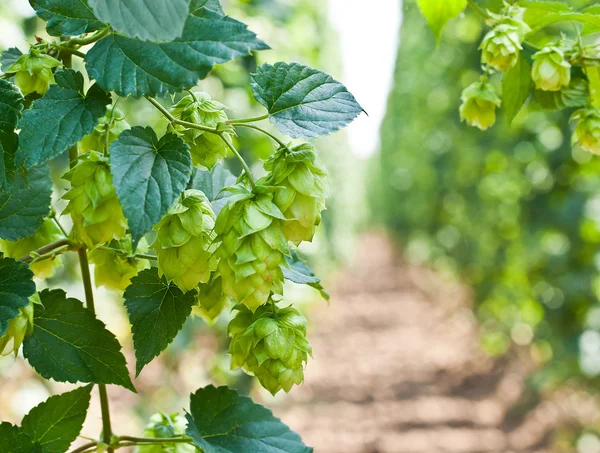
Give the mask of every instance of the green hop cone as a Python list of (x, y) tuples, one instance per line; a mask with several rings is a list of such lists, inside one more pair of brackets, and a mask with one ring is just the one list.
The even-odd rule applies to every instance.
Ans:
[(232, 337), (229, 350), (232, 357), (231, 369), (237, 369), (241, 368), (257, 377), (262, 386), (274, 395), (281, 390), (289, 392), (294, 384), (299, 385), (304, 381), (304, 365), (312, 353), (312, 349), (306, 337), (307, 323), (306, 319), (297, 309), (290, 307), (276, 310), (273, 304), (269, 304), (261, 307), (254, 314), (244, 306), (237, 306), (238, 312), (228, 327), (228, 334)]
[(500, 71), (505, 72), (514, 66), (518, 60), (520, 50), (522, 50), (522, 42), (523, 38), (518, 26), (507, 23), (501, 23), (486, 34), (479, 48), (482, 52), (481, 61)]
[(200, 283), (205, 283), (209, 281), (211, 273), (217, 266), (217, 261), (214, 253), (216, 246), (214, 242), (215, 236), (213, 232), (215, 221), (215, 216), (210, 203), (202, 191), (195, 190), (186, 190), (167, 214), (155, 227), (157, 231), (157, 237), (154, 243), (158, 259), (158, 265), (159, 273), (175, 283), (182, 291), (187, 292), (193, 289)]
[(570, 63), (566, 61), (565, 56), (563, 51), (557, 47), (553, 46), (549, 46), (537, 52), (533, 55), (534, 63), (532, 69), (532, 77), (537, 88), (546, 91), (558, 91), (570, 84), (571, 76), (570, 71), (571, 67)]
[[(93, 250), (89, 253), (89, 261), (95, 265), (94, 270), (94, 280), (97, 287), (102, 286), (117, 291), (123, 291), (128, 287), (131, 282), (131, 278), (137, 275), (140, 271), (149, 267), (149, 263), (145, 260), (137, 259), (133, 257), (131, 236), (127, 236), (126, 238), (119, 240), (112, 241), (108, 246), (112, 249), (121, 251), (121, 253), (114, 251), (100, 248)], [(137, 250), (143, 254), (147, 249), (147, 242), (142, 238), (138, 244)]]
[(600, 109), (592, 107), (587, 108), (576, 111), (572, 116), (571, 119), (579, 119), (573, 135), (573, 142), (578, 144), (582, 148), (595, 154), (600, 155)]
[(192, 309), (194, 314), (202, 318), (210, 325), (212, 325), (218, 317), (229, 304), (231, 299), (223, 292), (223, 287), (222, 277), (213, 275), (209, 283), (199, 284), (197, 288), (196, 303)]
[(19, 308), (19, 314), (14, 318), (8, 321), (8, 327), (5, 333), (0, 338), (0, 354), (5, 356), (12, 353), (16, 356), (21, 345), (26, 337), (32, 334), (33, 328), (34, 304), (41, 304), (41, 302), (38, 294), (37, 293), (29, 298), (30, 302), (29, 305)]
[(63, 178), (71, 182), (71, 189), (62, 197), (69, 201), (64, 213), (70, 214), (74, 225), (72, 235), (74, 240), (81, 241), (92, 249), (96, 247), (125, 237), (127, 224), (112, 181), (108, 159), (97, 152), (93, 151), (88, 154), (82, 156), (76, 166), (67, 173)]
[(273, 201), (284, 215), (287, 220), (282, 223), (281, 229), (286, 239), (297, 245), (304, 241), (312, 241), (316, 228), (321, 223), (321, 213), (325, 208), (325, 203), (329, 193), (329, 188), (326, 170), (315, 152), (313, 145), (305, 143), (289, 150), (281, 148), (266, 161), (265, 168), (270, 174), (263, 180), (268, 184), (277, 187)]
[(14, 74), (16, 84), (24, 95), (36, 92), (41, 95), (45, 94), (48, 89), (50, 84), (54, 83), (55, 81), (52, 69), (62, 65), (59, 61), (49, 55), (43, 54), (35, 49), (31, 49), (30, 53), (21, 55), (17, 61), (7, 69), (6, 74)]
[[(0, 249), (6, 256), (18, 259), (27, 255), (33, 251), (64, 238), (63, 233), (52, 219), (48, 218), (44, 220), (41, 226), (34, 235), (15, 241), (0, 240)], [(60, 257), (52, 259), (47, 259), (30, 264), (30, 268), (36, 277), (43, 279), (53, 277), (55, 269), (62, 261)]]
[(80, 153), (85, 153), (104, 149), (114, 141), (115, 141), (122, 132), (130, 128), (122, 112), (112, 106), (109, 106), (105, 115), (99, 119), (99, 123), (94, 129), (92, 133), (84, 137), (79, 143), (79, 149)]
[(496, 120), (496, 108), (501, 105), (501, 100), (496, 93), (493, 87), (485, 79), (472, 84), (463, 90), (461, 97), (462, 103), (459, 109), (461, 120), (466, 122), (471, 126), (475, 126), (482, 130), (486, 130), (494, 124)]
[[(197, 92), (192, 96), (191, 94), (184, 97), (170, 109), (171, 114), (176, 118), (184, 121), (216, 129), (220, 123), (225, 123), (228, 119), (224, 105), (217, 101), (212, 100), (209, 94), (202, 92)], [(171, 125), (172, 130), (180, 135), (189, 146), (194, 165), (201, 165), (210, 169), (214, 167), (220, 160), (226, 157), (228, 151), (228, 147), (219, 135), (179, 125)], [(226, 131), (225, 135), (230, 136)]]
[[(185, 418), (177, 413), (169, 414), (157, 413), (150, 418), (149, 422), (144, 431), (143, 438), (169, 438), (185, 436), (187, 422)], [(156, 444), (139, 446), (135, 448), (135, 453), (195, 453), (199, 450), (192, 445), (183, 443), (177, 443), (175, 444)]]
[(223, 280), (223, 291), (233, 299), (249, 308), (253, 312), (259, 307), (267, 302), (271, 293), (282, 294), (283, 288), (283, 273), (280, 266), (285, 263), (285, 254), (289, 253), (287, 242), (281, 230), (281, 221), (286, 219), (273, 201), (273, 193), (253, 193), (240, 184), (229, 189), (233, 194), (218, 216), (215, 228), (220, 244), (217, 252), (219, 259), (219, 270)]

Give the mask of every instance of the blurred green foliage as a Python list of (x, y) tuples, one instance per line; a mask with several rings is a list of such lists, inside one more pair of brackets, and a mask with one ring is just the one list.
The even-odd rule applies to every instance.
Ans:
[(476, 313), (482, 323), (482, 345), (491, 354), (504, 354), (513, 342), (530, 348), (533, 359), (544, 366), (532, 379), (538, 386), (557, 384), (573, 376), (589, 381), (600, 372), (600, 285), (598, 244), (600, 240), (600, 162), (597, 157), (570, 145), (571, 128), (567, 113), (542, 112), (533, 108), (521, 113), (511, 127), (502, 118), (494, 128), (483, 132), (460, 123), (458, 109), (461, 89), (478, 79), (480, 69), (478, 45), (484, 32), (484, 24), (470, 11), (450, 22), (437, 49), (433, 35), (412, 1), (405, 1), (405, 12), (395, 76), (395, 86), (390, 96), (387, 115), (382, 128), (381, 153), (372, 173), (371, 200), (375, 218), (388, 226), (402, 243), (410, 260), (428, 263), (457, 275), (473, 288)]

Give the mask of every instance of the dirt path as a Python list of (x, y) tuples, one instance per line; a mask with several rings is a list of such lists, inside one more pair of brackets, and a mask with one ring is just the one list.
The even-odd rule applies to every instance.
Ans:
[(552, 427), (561, 416), (560, 409), (549, 403), (542, 403), (522, 417), (511, 410), (523, 392), (523, 367), (506, 359), (495, 363), (478, 350), (476, 328), (465, 291), (444, 281), (429, 271), (402, 264), (388, 251), (393, 248), (382, 236), (372, 235), (364, 238), (355, 264), (338, 279), (330, 307), (322, 306), (311, 314), (313, 330), (310, 336), (316, 359), (309, 364), (304, 385), (292, 393), (284, 408), (277, 413), (319, 453), (342, 453), (545, 452), (552, 438)]

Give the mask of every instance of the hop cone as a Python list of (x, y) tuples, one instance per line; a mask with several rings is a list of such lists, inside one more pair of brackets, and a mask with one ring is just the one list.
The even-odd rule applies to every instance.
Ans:
[(164, 218), (155, 227), (158, 235), (154, 245), (157, 253), (159, 273), (175, 283), (182, 291), (187, 292), (194, 288), (200, 283), (209, 282), (211, 272), (216, 269), (217, 263), (214, 254), (215, 247), (214, 242), (215, 236), (213, 232), (215, 216), (209, 201), (201, 191), (195, 190), (186, 190)]
[(94, 128), (93, 132), (82, 139), (79, 144), (79, 152), (84, 153), (106, 149), (107, 143), (107, 139), (106, 135), (108, 134), (108, 146), (124, 131), (130, 128), (122, 112), (109, 105), (106, 115), (99, 119), (99, 124)]
[(14, 74), (15, 82), (25, 96), (36, 91), (41, 95), (45, 94), (48, 89), (50, 84), (54, 83), (55, 81), (52, 69), (62, 64), (59, 61), (48, 55), (40, 53), (38, 50), (32, 49), (29, 54), (24, 54), (12, 65), (6, 70), (7, 74)]
[[(135, 259), (131, 255), (133, 254), (131, 237), (129, 236), (119, 241), (113, 241), (109, 244), (110, 248), (122, 251), (123, 253), (99, 248), (94, 250), (89, 253), (89, 261), (95, 265), (94, 270), (94, 280), (97, 287), (101, 286), (118, 291), (123, 291), (129, 286), (131, 279), (140, 271), (150, 266), (147, 261)], [(143, 238), (138, 244), (138, 250), (142, 252), (148, 247)]]
[(570, 70), (571, 68), (570, 62), (566, 61), (565, 56), (563, 51), (557, 47), (553, 46), (549, 46), (537, 52), (533, 56), (534, 62), (532, 70), (532, 77), (537, 88), (546, 91), (559, 91), (563, 87), (569, 85), (571, 78)]
[(219, 214), (215, 227), (220, 243), (218, 251), (219, 263), (219, 270), (223, 280), (224, 293), (253, 311), (267, 302), (271, 293), (282, 294), (283, 274), (280, 265), (285, 262), (284, 254), (288, 253), (287, 242), (281, 230), (281, 220), (286, 220), (278, 207), (273, 203), (273, 193), (252, 193), (242, 186), (236, 186), (231, 190), (234, 194)]
[(572, 118), (578, 119), (578, 123), (574, 132), (573, 141), (578, 143), (580, 147), (592, 153), (600, 155), (600, 109), (592, 107), (584, 109), (580, 109), (573, 114)]
[(477, 127), (482, 130), (486, 130), (494, 124), (496, 119), (496, 108), (500, 106), (501, 101), (490, 84), (487, 81), (483, 80), (474, 83), (467, 87), (462, 93), (461, 97), (462, 103), (459, 109), (461, 120), (466, 121), (469, 125)]
[[(57, 241), (64, 237), (61, 231), (52, 219), (46, 218), (42, 225), (34, 235), (15, 241), (10, 241), (0, 240), (0, 249), (6, 256), (18, 259), (44, 246)], [(31, 264), (30, 268), (38, 278), (45, 279), (53, 276), (55, 268), (62, 263), (60, 256), (54, 259), (47, 259)]]
[(523, 39), (518, 26), (507, 23), (501, 23), (486, 34), (479, 48), (482, 50), (481, 61), (493, 67), (498, 70), (505, 72), (514, 66), (518, 59), (520, 50), (522, 50), (521, 43)]
[(223, 287), (222, 277), (213, 275), (213, 277), (209, 283), (201, 284), (198, 285), (197, 290), (196, 303), (193, 308), (193, 313), (202, 318), (211, 326), (225, 308), (229, 305), (229, 298), (223, 291), (222, 285)]
[(306, 338), (306, 318), (295, 309), (291, 307), (274, 310), (274, 305), (269, 304), (259, 308), (254, 314), (243, 306), (238, 306), (239, 311), (229, 325), (228, 330), (232, 338), (229, 350), (232, 357), (232, 369), (242, 368), (246, 371), (256, 376), (262, 385), (274, 395), (281, 390), (289, 392), (294, 384), (298, 385), (302, 383), (304, 379), (303, 367), (312, 351), (311, 347)]
[[(157, 413), (152, 416), (143, 433), (143, 438), (167, 438), (180, 437), (185, 434), (187, 423), (186, 419), (182, 416), (176, 413), (170, 414)], [(199, 451), (192, 445), (181, 443), (166, 445), (159, 444), (139, 446), (136, 448), (135, 453), (195, 453)]]
[(286, 239), (297, 245), (303, 241), (309, 241), (313, 239), (316, 228), (321, 223), (321, 211), (325, 209), (325, 202), (328, 196), (329, 188), (327, 178), (327, 173), (314, 150), (314, 146), (310, 144), (303, 144), (291, 149), (291, 152), (284, 148), (280, 148), (265, 164), (265, 168), (270, 174), (264, 179), (267, 184), (277, 187), (273, 201), (282, 212), (287, 220), (282, 223), (281, 229)]
[[(193, 95), (187, 95), (171, 108), (171, 114), (178, 119), (192, 123), (212, 128), (216, 128), (221, 123), (227, 122), (228, 118), (225, 112), (225, 106), (219, 102), (211, 99), (209, 94), (202, 92), (198, 92)], [(172, 129), (181, 135), (185, 142), (189, 145), (194, 164), (201, 165), (210, 169), (227, 155), (228, 148), (224, 141), (216, 134), (210, 133), (180, 125), (172, 125)]]
[(30, 304), (19, 309), (19, 314), (14, 318), (8, 321), (8, 327), (5, 333), (0, 338), (0, 355), (8, 355), (12, 352), (16, 356), (21, 345), (26, 337), (32, 334), (33, 326), (34, 304), (40, 304), (41, 302), (37, 293), (30, 297)]
[(69, 202), (64, 212), (70, 214), (74, 225), (72, 234), (75, 240), (80, 240), (91, 248), (108, 243), (115, 239), (121, 239), (126, 235), (127, 222), (125, 218), (114, 187), (107, 159), (97, 152), (91, 152), (81, 158), (80, 162), (63, 177), (71, 182), (71, 188), (64, 196)]

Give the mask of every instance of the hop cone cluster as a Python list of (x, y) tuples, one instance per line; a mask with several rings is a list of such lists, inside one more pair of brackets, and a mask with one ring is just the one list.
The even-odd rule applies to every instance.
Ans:
[(312, 241), (316, 228), (321, 223), (321, 211), (325, 209), (325, 203), (329, 193), (327, 173), (316, 153), (313, 145), (306, 143), (288, 150), (282, 147), (266, 161), (265, 168), (270, 174), (264, 179), (266, 184), (277, 187), (273, 200), (286, 218), (282, 223), (281, 229), (286, 239), (297, 245), (304, 241)]
[[(184, 121), (208, 127), (215, 128), (221, 123), (225, 123), (228, 119), (224, 105), (217, 101), (212, 100), (209, 94), (202, 92), (198, 92), (184, 97), (170, 109), (171, 114), (176, 118)], [(172, 125), (173, 130), (178, 133), (190, 147), (190, 151), (194, 164), (201, 165), (210, 169), (226, 156), (228, 149), (226, 144), (218, 135), (180, 125)]]
[[(94, 264), (94, 279), (96, 286), (103, 286), (109, 289), (119, 291), (123, 291), (129, 286), (131, 279), (141, 271), (149, 266), (148, 262), (144, 260), (138, 260), (131, 256), (133, 254), (131, 237), (127, 236), (126, 238), (119, 240), (112, 241), (108, 246), (115, 251), (100, 248), (90, 251), (89, 256), (90, 262)], [(142, 253), (148, 247), (143, 237), (136, 249)]]
[(289, 392), (294, 384), (298, 385), (302, 383), (304, 379), (303, 367), (312, 351), (311, 347), (306, 338), (306, 318), (294, 308), (290, 307), (275, 310), (274, 304), (269, 304), (261, 307), (254, 313), (242, 306), (238, 306), (238, 312), (229, 325), (228, 330), (232, 338), (229, 351), (232, 356), (232, 369), (242, 368), (246, 371), (255, 375), (262, 385), (274, 395), (281, 390)]
[(284, 255), (288, 253), (287, 242), (281, 230), (281, 221), (286, 219), (273, 201), (273, 193), (254, 193), (239, 184), (230, 190), (234, 193), (219, 214), (215, 228), (220, 243), (218, 251), (219, 263), (219, 270), (223, 280), (223, 288), (225, 293), (254, 312), (259, 307), (267, 302), (271, 293), (282, 294), (283, 288), (283, 275), (280, 265), (285, 262)]
[(485, 80), (481, 80), (472, 84), (463, 90), (461, 97), (462, 103), (459, 109), (461, 120), (466, 122), (471, 126), (475, 126), (482, 130), (486, 130), (494, 124), (496, 120), (496, 108), (501, 105), (501, 100), (496, 93), (492, 86)]
[[(64, 237), (61, 231), (52, 219), (46, 218), (42, 225), (34, 235), (15, 241), (0, 240), (0, 249), (6, 256), (18, 259), (40, 248), (57, 241)], [(30, 268), (36, 277), (43, 279), (53, 277), (55, 268), (61, 263), (61, 257), (51, 259), (47, 259), (30, 264)]]
[(113, 184), (108, 161), (105, 157), (94, 151), (82, 156), (77, 165), (63, 177), (71, 182), (71, 188), (63, 197), (70, 202), (64, 212), (70, 214), (74, 225), (72, 234), (74, 240), (81, 241), (91, 248), (108, 243), (115, 239), (122, 239), (126, 233), (127, 224)]
[(199, 284), (197, 288), (196, 303), (193, 307), (193, 313), (202, 318), (210, 325), (212, 325), (218, 317), (229, 304), (229, 298), (223, 291), (223, 285), (222, 278), (213, 273), (213, 276), (209, 282)]
[(555, 46), (548, 46), (537, 52), (533, 56), (534, 62), (532, 70), (532, 77), (537, 88), (546, 91), (559, 91), (561, 88), (570, 84), (571, 76), (571, 65), (565, 58), (564, 52), (559, 48)]
[(52, 69), (62, 64), (59, 61), (48, 55), (40, 53), (39, 50), (31, 49), (30, 53), (22, 55), (14, 64), (10, 66), (6, 72), (8, 74), (14, 74), (16, 84), (24, 95), (36, 92), (41, 95), (45, 94), (51, 84), (55, 82)]
[(578, 143), (580, 147), (592, 153), (600, 155), (600, 109), (592, 107), (584, 109), (580, 109), (573, 114), (572, 118), (579, 119), (573, 136), (573, 141)]
[(94, 129), (92, 133), (84, 137), (79, 143), (79, 152), (84, 153), (95, 151), (99, 151), (104, 149), (114, 141), (115, 141), (122, 132), (130, 128), (122, 112), (112, 106), (109, 106), (105, 115), (99, 119), (99, 123)]
[(496, 21), (496, 25), (485, 36), (479, 48), (482, 52), (481, 61), (500, 71), (506, 72), (515, 65), (518, 60), (522, 45), (525, 35), (531, 31), (530, 27), (523, 21), (524, 8), (512, 5), (508, 7), (504, 15), (489, 14), (491, 18)]
[(186, 292), (192, 290), (200, 283), (205, 283), (209, 281), (212, 272), (216, 269), (217, 263), (214, 253), (215, 246), (213, 229), (215, 224), (215, 216), (210, 203), (202, 191), (194, 190), (186, 190), (168, 213), (155, 227), (157, 231), (157, 237), (154, 246), (157, 252), (159, 273), (175, 283), (182, 291)]
[[(185, 434), (187, 423), (186, 419), (182, 416), (176, 413), (170, 414), (157, 413), (150, 418), (149, 422), (144, 431), (143, 438), (167, 438), (180, 437)], [(166, 445), (155, 444), (139, 446), (136, 448), (135, 453), (195, 453), (199, 451), (192, 445), (181, 443)]]
[(12, 353), (16, 356), (21, 345), (26, 337), (32, 334), (33, 328), (34, 304), (40, 304), (41, 302), (37, 293), (30, 297), (30, 301), (29, 305), (20, 308), (19, 313), (16, 317), (8, 321), (8, 327), (5, 333), (0, 338), (0, 355), (8, 355)]

